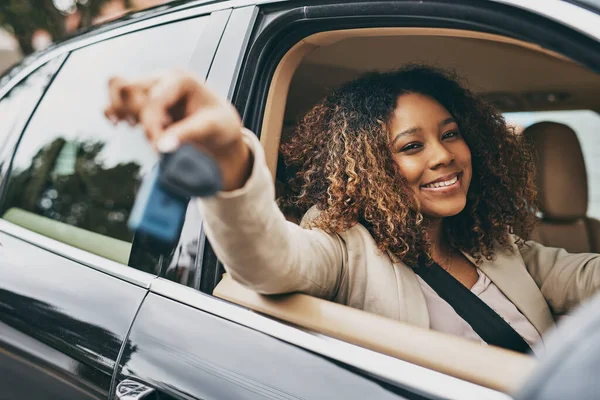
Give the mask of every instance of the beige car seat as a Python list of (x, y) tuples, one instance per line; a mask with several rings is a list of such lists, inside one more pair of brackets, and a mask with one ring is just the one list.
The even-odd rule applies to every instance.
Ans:
[(586, 170), (580, 143), (573, 129), (566, 125), (553, 122), (539, 122), (525, 129), (522, 134), (533, 144), (537, 154), (536, 161), (537, 174), (536, 179), (540, 210), (542, 214), (541, 220), (531, 238), (547, 246), (565, 248), (569, 253), (600, 252), (600, 221), (587, 217), (588, 199), (588, 190)]

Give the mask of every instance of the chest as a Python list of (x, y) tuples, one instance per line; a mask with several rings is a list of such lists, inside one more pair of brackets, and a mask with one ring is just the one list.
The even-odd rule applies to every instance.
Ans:
[(469, 289), (473, 287), (479, 278), (476, 268), (471, 261), (466, 258), (462, 253), (458, 253), (452, 256), (452, 257), (436, 260), (436, 262), (462, 284)]
[[(416, 275), (412, 269), (391, 255), (379, 251), (373, 239), (361, 225), (349, 230), (343, 237), (347, 251), (340, 289), (334, 301), (343, 304), (425, 328), (430, 328), (429, 315), (424, 295)], [(496, 258), (492, 261), (484, 259), (478, 266), (521, 313), (541, 332), (552, 326), (553, 322), (549, 309), (541, 292), (529, 274), (519, 253), (515, 252), (498, 252)], [(465, 260), (460, 260), (456, 267), (460, 274), (457, 279), (464, 281), (471, 288), (479, 277), (472, 261), (465, 256)]]

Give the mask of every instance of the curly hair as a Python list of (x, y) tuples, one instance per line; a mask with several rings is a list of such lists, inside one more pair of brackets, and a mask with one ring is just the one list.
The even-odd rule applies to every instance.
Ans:
[(430, 242), (426, 236), (424, 220), (413, 192), (400, 172), (389, 146), (389, 126), (399, 95), (417, 93), (431, 97), (444, 106), (455, 119), (471, 152), (473, 175), (467, 196), (466, 206), (459, 214), (444, 219), (443, 228), (451, 245), (471, 255), (479, 263), (483, 257), (492, 261), (496, 246), (511, 249), (509, 234), (518, 235), (517, 244), (521, 247), (535, 224), (536, 194), (534, 183), (534, 162), (530, 146), (508, 126), (500, 113), (461, 84), (455, 74), (445, 70), (419, 65), (412, 65), (393, 72), (370, 72), (330, 93), (310, 110), (297, 126), (289, 142), (281, 147), (289, 177), (289, 189), (279, 203), (284, 210), (292, 208), (304, 212), (315, 205), (322, 211), (309, 225), (331, 233), (340, 233), (358, 223), (364, 224), (374, 239), (379, 250), (395, 256), (408, 265), (415, 266), (421, 256), (426, 255), (431, 261)]

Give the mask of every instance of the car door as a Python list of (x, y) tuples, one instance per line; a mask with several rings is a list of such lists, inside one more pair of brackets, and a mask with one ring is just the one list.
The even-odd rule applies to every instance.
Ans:
[[(123, 125), (115, 128), (102, 115), (107, 100), (107, 82), (111, 76), (155, 73), (163, 69), (181, 66), (190, 68), (200, 75), (206, 74), (230, 11), (212, 14), (198, 7), (190, 11), (167, 13), (154, 18), (143, 13), (139, 22), (123, 25), (67, 43), (54, 51), (57, 61), (50, 62), (51, 70), (45, 84), (37, 83), (29, 111), (18, 131), (20, 119), (1, 135), (6, 135), (4, 150), (10, 149), (3, 163), (0, 240), (0, 398), (43, 399), (108, 399), (117, 359), (128, 360), (135, 348), (125, 337), (154, 276), (159, 273), (163, 261), (172, 255), (172, 249), (147, 249), (151, 244), (128, 230), (126, 222), (141, 179), (157, 160), (157, 156), (145, 139), (142, 130)], [(22, 82), (35, 83), (36, 71)]]
[[(175, 281), (159, 278), (154, 280), (135, 320), (127, 339), (133, 349), (129, 357), (120, 361), (115, 388), (116, 397), (126, 399), (135, 394), (143, 393), (144, 398), (177, 399), (324, 399), (334, 398), (355, 399), (375, 398), (380, 399), (427, 398), (359, 372), (336, 360), (328, 350), (365, 361), (374, 356), (370, 362), (378, 363), (375, 353), (339, 342), (326, 340), (258, 315), (203, 293), (197, 289), (213, 285), (220, 272), (207, 266), (217, 264), (206, 241), (196, 261), (204, 266), (200, 279), (185, 286)], [(248, 6), (233, 11), (214, 59), (206, 84), (225, 97), (232, 97), (238, 75), (244, 68), (241, 60), (258, 16), (258, 7)], [(394, 368), (410, 373), (423, 373), (439, 383), (451, 385), (456, 379), (393, 360)], [(485, 388), (473, 388), (474, 396), (488, 394)], [(388, 357), (378, 362), (391, 362)]]
[[(163, 399), (210, 399), (407, 398), (414, 399), (439, 398), (508, 399), (506, 394), (331, 338), (294, 327), (216, 298), (210, 295), (223, 270), (206, 240), (200, 248), (196, 262), (202, 266), (199, 280), (185, 283), (188, 287), (160, 278), (154, 280), (127, 338), (135, 349), (129, 358), (120, 362), (117, 373), (116, 393), (124, 398), (134, 390)], [(541, 8), (525, 15), (518, 4), (514, 9), (488, 1), (473, 7), (473, 2), (462, 2), (458, 5), (439, 2), (377, 2), (322, 2), (302, 2), (244, 7), (234, 10), (214, 60), (207, 83), (220, 94), (233, 100), (248, 127), (259, 134), (266, 107), (281, 107), (265, 101), (278, 63), (285, 52), (309, 34), (330, 29), (348, 29), (369, 27), (410, 26), (474, 28), (506, 35), (505, 26), (519, 16), (519, 37), (553, 47), (553, 41), (558, 41), (575, 58), (598, 59), (594, 53), (582, 54), (582, 48), (564, 45), (582, 38), (564, 34), (563, 27), (553, 24), (560, 16)], [(518, 3), (506, 0), (495, 3)]]

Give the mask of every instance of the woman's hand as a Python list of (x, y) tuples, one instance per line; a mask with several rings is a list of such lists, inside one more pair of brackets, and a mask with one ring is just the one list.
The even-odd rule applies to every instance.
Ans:
[(221, 169), (223, 180), (223, 190), (227, 191), (236, 189), (243, 186), (251, 172), (251, 154), (248, 147), (243, 141), (241, 132), (242, 126), (240, 117), (235, 108), (227, 101), (216, 95), (190, 73), (179, 70), (173, 70), (157, 76), (131, 80), (115, 77), (109, 80), (109, 104), (105, 110), (106, 117), (116, 124), (120, 121), (127, 121), (132, 125), (141, 124), (148, 138), (156, 149), (161, 152), (172, 152), (184, 142), (194, 144), (214, 158)]

